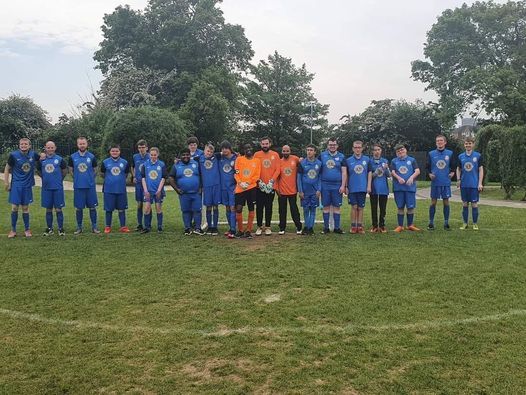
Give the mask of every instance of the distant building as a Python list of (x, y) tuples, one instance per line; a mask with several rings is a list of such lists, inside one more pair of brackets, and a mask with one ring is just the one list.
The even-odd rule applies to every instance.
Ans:
[(460, 140), (463, 140), (468, 137), (475, 137), (476, 129), (477, 129), (476, 120), (472, 118), (463, 118), (461, 121), (461, 126), (458, 127), (451, 132), (451, 135)]

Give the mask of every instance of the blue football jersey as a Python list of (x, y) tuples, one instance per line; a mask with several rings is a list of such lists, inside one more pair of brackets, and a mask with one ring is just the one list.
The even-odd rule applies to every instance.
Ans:
[(39, 154), (32, 150), (30, 150), (25, 154), (18, 150), (11, 153), (7, 162), (11, 168), (11, 185), (18, 187), (31, 187), (35, 185), (34, 174), (35, 167), (40, 158)]
[(384, 158), (376, 159), (373, 156), (370, 160), (372, 175), (372, 194), (381, 195), (389, 195), (388, 181), (387, 179), (390, 175), (387, 159)]
[(46, 190), (58, 190), (63, 189), (63, 181), (62, 170), (66, 169), (67, 165), (62, 157), (58, 155), (54, 155), (50, 157), (46, 156), (44, 160), (39, 161), (37, 164), (37, 168), (41, 174), (42, 182), (42, 188)]
[(191, 159), (188, 164), (184, 164), (181, 160), (171, 168), (170, 177), (173, 177), (178, 187), (185, 193), (198, 193), (201, 185), (199, 163)]
[(370, 169), (370, 161), (368, 156), (362, 155), (359, 158), (352, 154), (346, 161), (347, 168), (348, 172), (348, 188), (350, 193), (367, 192), (368, 176)]
[(220, 172), (221, 188), (224, 190), (230, 190), (236, 187), (235, 174), (235, 160), (237, 159), (237, 155), (234, 153), (230, 159), (225, 157), (221, 155), (219, 157), (219, 164)]
[(311, 161), (306, 158), (300, 161), (300, 165), (298, 168), (298, 180), (297, 184), (299, 192), (303, 192), (306, 196), (312, 195), (321, 190), (321, 179), (320, 175), (322, 166), (322, 162), (318, 159)]
[(474, 151), (469, 155), (465, 152), (459, 155), (459, 165), (461, 172), (461, 188), (478, 188), (479, 182), (479, 168), (483, 166), (481, 153)]
[(215, 186), (220, 184), (219, 161), (217, 157), (214, 155), (209, 158), (208, 159), (205, 155), (201, 155), (198, 160), (200, 165), (200, 171), (202, 179), (202, 187), (208, 187)]
[[(393, 158), (391, 162), (391, 170), (394, 170), (398, 176), (407, 181), (415, 172), (419, 167), (414, 157), (407, 156), (402, 159), (397, 157)], [(411, 186), (404, 184), (400, 184), (397, 179), (393, 176), (393, 191), (401, 191), (416, 192), (416, 179)]]
[(142, 172), (141, 174), (143, 164), (148, 160), (150, 159), (150, 157), (149, 153), (145, 153), (144, 157), (139, 153), (137, 153), (133, 155), (133, 165), (134, 175), (133, 175), (136, 181), (136, 183), (140, 183), (141, 182), (141, 178)]
[(451, 180), (449, 177), (449, 173), (454, 171), (455, 167), (453, 163), (453, 153), (450, 149), (445, 149), (441, 151), (437, 149), (428, 153), (428, 171), (434, 174), (436, 178), (432, 180), (431, 185), (432, 187), (447, 186), (451, 186)]
[(102, 163), (101, 168), (101, 172), (104, 173), (103, 193), (113, 193), (117, 194), (126, 193), (126, 182), (127, 176), (129, 172), (129, 166), (128, 162), (124, 159), (120, 157), (116, 159), (110, 157), (105, 159)]
[(190, 153), (190, 158), (193, 160), (198, 161), (200, 157), (204, 154), (204, 151), (198, 148), (194, 153)]
[(92, 153), (87, 151), (82, 154), (78, 151), (71, 155), (69, 161), (69, 165), (72, 169), (73, 173), (73, 180), (74, 188), (79, 189), (90, 188), (95, 186), (95, 168), (97, 165), (97, 161), (95, 157)]
[(322, 162), (321, 175), (321, 181), (324, 185), (333, 187), (338, 188), (341, 186), (342, 178), (342, 167), (346, 166), (345, 160), (345, 156), (341, 153), (337, 152), (333, 155), (328, 151), (323, 151), (318, 159)]
[(141, 172), (141, 179), (144, 178), (148, 192), (152, 194), (156, 193), (158, 189), (162, 179), (167, 177), (167, 171), (166, 166), (164, 162), (158, 159), (155, 163), (150, 159), (149, 159), (142, 163)]

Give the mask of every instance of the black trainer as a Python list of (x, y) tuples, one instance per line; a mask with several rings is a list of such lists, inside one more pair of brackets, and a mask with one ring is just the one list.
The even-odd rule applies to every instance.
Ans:
[(333, 230), (333, 233), (338, 234), (344, 234), (343, 230), (339, 229), (341, 228), (337, 228)]
[(427, 229), (431, 231), (435, 230), (434, 224), (433, 223), (429, 223), (427, 227)]

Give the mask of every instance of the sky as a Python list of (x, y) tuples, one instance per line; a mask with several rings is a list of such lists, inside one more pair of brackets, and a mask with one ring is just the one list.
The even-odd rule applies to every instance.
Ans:
[[(242, 24), (255, 52), (254, 63), (277, 51), (282, 55), (291, 58), (298, 66), (305, 63), (308, 70), (316, 75), (312, 85), (316, 96), (321, 103), (330, 105), (329, 120), (335, 124), (345, 114), (354, 115), (360, 113), (374, 100), (389, 98), (412, 101), (416, 99), (437, 100), (433, 92), (426, 92), (424, 84), (411, 80), (411, 61), (423, 58), (423, 45), (426, 40), (426, 34), (443, 10), (460, 6), (464, 1), (456, 0), (225, 0), (220, 6), (228, 23)], [(76, 106), (90, 99), (91, 94), (97, 91), (102, 77), (92, 57), (102, 39), (101, 27), (105, 13), (111, 13), (117, 5), (128, 4), (134, 9), (143, 9), (148, 0), (19, 0), (15, 2), (3, 0), (0, 16), (0, 98), (5, 98), (14, 93), (32, 97), (55, 122), (60, 114), (74, 115)]]

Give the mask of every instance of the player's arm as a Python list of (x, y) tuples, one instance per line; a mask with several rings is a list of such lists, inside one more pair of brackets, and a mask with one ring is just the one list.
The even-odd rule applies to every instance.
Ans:
[(179, 195), (182, 193), (181, 189), (177, 186), (176, 177), (177, 179), (176, 173), (177, 173), (176, 169), (176, 165), (174, 164), (168, 176), (168, 183)]
[(68, 172), (68, 167), (66, 161), (63, 159), (62, 158), (60, 165), (62, 177), (62, 181), (65, 178)]
[(479, 167), (478, 172), (479, 177), (478, 182), (478, 190), (481, 191), (483, 190), (484, 172), (484, 166), (483, 157), (481, 156), (480, 155), (478, 165)]
[[(100, 167), (100, 174), (103, 179), (105, 176), (106, 168), (104, 164), (104, 161), (103, 161)], [(95, 166), (94, 168), (94, 169), (96, 173)]]
[(162, 171), (161, 180), (156, 194), (159, 198), (166, 182), (167, 174), (166, 167), (164, 164), (162, 167)]
[(457, 166), (456, 156), (455, 155), (451, 155), (449, 166), (449, 173), (448, 175), (451, 180), (455, 175)]
[(300, 199), (303, 199), (304, 197), (303, 187), (302, 182), (302, 167), (300, 166), (299, 165), (296, 178), (297, 190), (299, 194)]
[(396, 179), (398, 183), (403, 184), (405, 184), (405, 180), (397, 174), (395, 166), (393, 162), (391, 162), (391, 168), (392, 166), (391, 172), (391, 176), (395, 179)]
[(416, 179), (417, 179), (421, 172), (416, 161), (416, 160), (413, 159), (412, 163), (413, 165), (414, 171), (412, 175), (410, 176), (406, 182), (407, 185), (412, 185)]
[(149, 202), (150, 194), (147, 188), (146, 181), (145, 167), (144, 165), (141, 169), (140, 173), (141, 179), (141, 183), (143, 190), (144, 196)]
[(371, 161), (369, 161), (367, 167), (368, 171), (367, 178), (367, 193), (371, 194), (372, 188), (372, 182), (373, 174), (371, 165)]
[(4, 177), (5, 191), (9, 191), (11, 187), (10, 178), (10, 174), (11, 176), (12, 169), (16, 162), (14, 156), (10, 154), (4, 170)]
[(428, 173), (431, 180), (433, 180), (435, 179), (435, 175), (432, 173), (432, 169), (431, 156), (429, 152), (427, 155), (426, 169)]
[(277, 181), (279, 176), (280, 176), (281, 170), (281, 161), (278, 159), (273, 162), (274, 167), (274, 171), (273, 173), (270, 181), (274, 180), (272, 181), (276, 182)]
[(344, 193), (347, 187), (348, 173), (348, 171), (347, 166), (345, 160), (344, 162), (343, 160), (341, 169), (342, 177), (342, 183), (340, 188), (339, 193)]
[(73, 175), (74, 171), (74, 165), (72, 157), (70, 156), (68, 160), (68, 167), (71, 174)]
[(457, 184), (457, 188), (460, 188), (461, 186), (461, 168), (458, 166), (457, 165), (456, 172)]
[(41, 179), (42, 177), (42, 164), (40, 160), (36, 162), (35, 166), (35, 170), (37, 174)]

